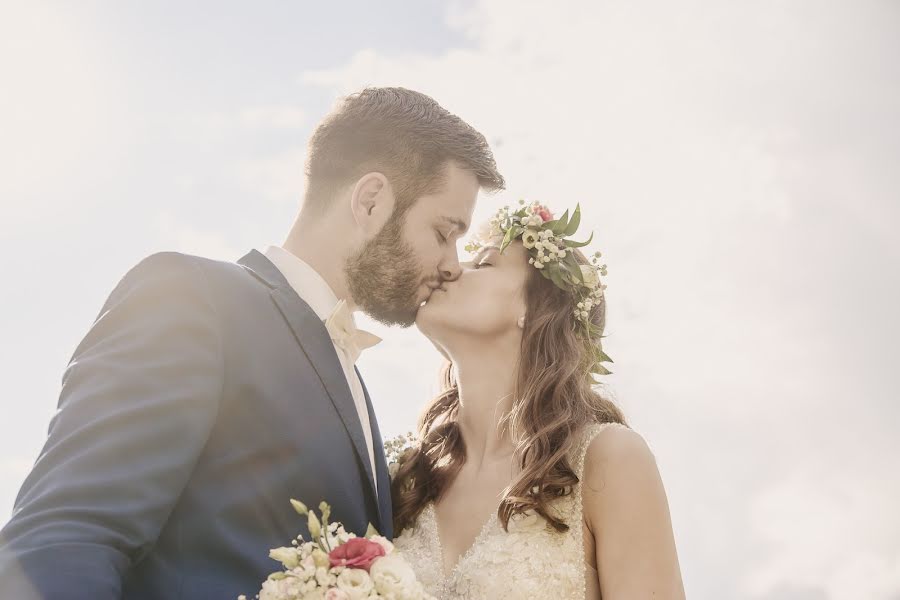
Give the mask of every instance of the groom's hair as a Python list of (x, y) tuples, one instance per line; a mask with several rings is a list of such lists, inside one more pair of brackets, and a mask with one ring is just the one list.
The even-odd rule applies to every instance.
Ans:
[(419, 197), (439, 190), (444, 183), (445, 165), (451, 161), (473, 173), (485, 191), (501, 191), (506, 184), (498, 170), (491, 150), (484, 136), (463, 120), (448, 111), (427, 95), (399, 87), (368, 88), (344, 98), (316, 129), (310, 141), (306, 168), (307, 184), (303, 211), (319, 215), (327, 212), (337, 191), (369, 172), (381, 172), (388, 178), (394, 190), (396, 200), (395, 215), (403, 215)]

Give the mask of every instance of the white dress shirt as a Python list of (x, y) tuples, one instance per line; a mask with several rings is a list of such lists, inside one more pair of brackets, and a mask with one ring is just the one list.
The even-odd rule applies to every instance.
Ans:
[[(327, 282), (306, 262), (281, 247), (269, 246), (262, 252), (279, 270), (293, 289), (312, 309), (324, 323), (338, 305), (339, 300)], [(372, 432), (363, 388), (350, 357), (344, 349), (335, 343), (335, 350), (340, 361), (354, 401), (365, 438), (373, 474), (377, 473), (375, 467)], [(374, 478), (377, 493), (377, 477)]]

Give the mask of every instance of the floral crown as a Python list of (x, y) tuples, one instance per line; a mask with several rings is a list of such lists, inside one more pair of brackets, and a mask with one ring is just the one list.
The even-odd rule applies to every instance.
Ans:
[(500, 253), (518, 237), (530, 255), (529, 262), (558, 287), (572, 294), (575, 303), (574, 316), (593, 355), (591, 374), (606, 375), (612, 373), (600, 363), (613, 361), (603, 351), (599, 342), (600, 335), (595, 343), (596, 326), (590, 321), (590, 310), (601, 301), (606, 286), (599, 278), (607, 275), (607, 266), (599, 262), (602, 255), (599, 251), (592, 255), (590, 265), (579, 264), (572, 250), (586, 246), (592, 241), (593, 233), (585, 242), (578, 242), (568, 238), (576, 233), (581, 221), (580, 205), (577, 205), (570, 218), (568, 209), (559, 219), (555, 219), (547, 207), (537, 202), (528, 204), (520, 199), (518, 209), (514, 211), (508, 206), (501, 208), (490, 221), (488, 227), (466, 245), (465, 250), (476, 254), (491, 241), (501, 238)]

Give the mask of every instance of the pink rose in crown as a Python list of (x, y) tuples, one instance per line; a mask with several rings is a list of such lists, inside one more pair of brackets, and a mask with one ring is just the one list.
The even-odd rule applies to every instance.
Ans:
[(349, 540), (333, 549), (328, 555), (330, 564), (333, 568), (338, 566), (361, 569), (368, 571), (375, 560), (386, 555), (385, 550), (381, 544), (364, 538), (349, 538)]
[(553, 220), (553, 216), (551, 212), (545, 207), (541, 206), (535, 206), (533, 209), (533, 214), (539, 215), (544, 222), (547, 222)]

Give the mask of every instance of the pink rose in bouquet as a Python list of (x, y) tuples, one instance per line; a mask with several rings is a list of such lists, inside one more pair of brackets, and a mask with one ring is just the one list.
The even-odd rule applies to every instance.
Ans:
[(369, 571), (372, 564), (376, 559), (385, 556), (385, 550), (383, 546), (378, 543), (365, 538), (352, 538), (332, 550), (328, 555), (330, 564), (333, 567), (341, 566), (362, 569)]

